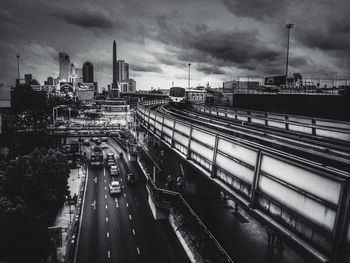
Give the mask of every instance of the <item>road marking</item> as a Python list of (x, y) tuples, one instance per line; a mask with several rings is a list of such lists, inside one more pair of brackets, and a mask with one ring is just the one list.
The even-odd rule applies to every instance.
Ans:
[(105, 178), (106, 175), (106, 171), (104, 167), (103, 172)]
[(107, 190), (106, 185), (105, 188), (104, 186), (105, 190)]
[(110, 258), (110, 251), (107, 252), (108, 258)]
[(106, 222), (108, 222), (108, 217), (106, 217)]
[(117, 209), (119, 206), (119, 204), (118, 199), (115, 199)]
[(97, 175), (93, 180), (95, 183), (96, 185), (97, 181)]
[(107, 195), (105, 195), (105, 199), (107, 199)]
[(108, 206), (106, 204), (105, 208), (108, 209)]
[(126, 203), (126, 207), (128, 207), (128, 203)]
[(95, 199), (91, 205), (93, 208), (93, 210), (96, 210), (96, 201)]
[(126, 197), (126, 193), (124, 193), (124, 197)]
[(129, 213), (129, 220), (132, 220), (132, 217)]
[(104, 183), (106, 183), (106, 180), (104, 180)]
[(122, 185), (122, 188), (124, 188), (124, 185)]
[(123, 181), (122, 177), (121, 180), (120, 178), (121, 182)]
[(107, 232), (107, 238), (109, 238), (109, 232)]
[(137, 253), (140, 254), (141, 253), (139, 247), (135, 248), (137, 249)]
[(134, 229), (132, 229), (133, 236), (134, 235), (136, 235), (136, 233)]

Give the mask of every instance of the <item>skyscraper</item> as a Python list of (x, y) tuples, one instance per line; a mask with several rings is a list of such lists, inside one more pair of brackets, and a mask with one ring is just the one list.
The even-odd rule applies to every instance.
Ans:
[(66, 53), (60, 52), (59, 55), (59, 77), (61, 81), (68, 81), (70, 65), (70, 59), (68, 55)]
[(117, 73), (118, 75), (117, 68), (117, 53), (116, 46), (116, 42), (114, 39), (113, 46), (113, 80), (112, 84), (115, 86), (116, 86), (118, 78)]
[(92, 83), (94, 82), (94, 78), (93, 65), (91, 62), (88, 61), (83, 64), (83, 82), (86, 83)]
[(129, 79), (129, 65), (130, 64), (126, 63), (124, 65), (124, 79), (122, 80), (126, 80)]
[(120, 82), (124, 80), (125, 78), (125, 69), (124, 71), (125, 65), (125, 61), (123, 60), (118, 60), (117, 63), (117, 74), (118, 78), (117, 81)]

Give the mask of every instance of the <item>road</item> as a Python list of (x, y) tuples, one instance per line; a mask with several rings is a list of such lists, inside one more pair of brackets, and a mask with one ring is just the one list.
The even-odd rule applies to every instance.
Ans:
[[(147, 202), (145, 189), (142, 183), (130, 186), (125, 183), (125, 175), (129, 172), (129, 168), (126, 162), (118, 159), (122, 174), (112, 179), (119, 180), (122, 187), (122, 194), (115, 196), (110, 196), (108, 186), (112, 178), (106, 168), (102, 167), (97, 168), (89, 166), (88, 168), (86, 189), (83, 205), (83, 212), (79, 235), (77, 240), (78, 244), (75, 261), (80, 263), (97, 262), (180, 262), (184, 262), (185, 252), (179, 250), (179, 244), (168, 244), (175, 240), (174, 235), (169, 237), (168, 235), (171, 231), (170, 226), (167, 226), (167, 222), (159, 222), (154, 220)], [(109, 143), (110, 149), (106, 151), (111, 151), (118, 153), (116, 145), (113, 145), (113, 150)], [(89, 147), (82, 147), (87, 150), (89, 158)]]

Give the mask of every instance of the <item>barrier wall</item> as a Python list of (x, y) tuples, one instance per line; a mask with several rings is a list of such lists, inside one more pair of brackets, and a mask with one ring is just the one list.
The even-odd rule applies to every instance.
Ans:
[(350, 123), (334, 120), (321, 119), (308, 117), (265, 112), (254, 111), (222, 107), (216, 107), (206, 106), (202, 104), (193, 104), (192, 107), (197, 110), (206, 113), (214, 115), (251, 123), (298, 132), (311, 135), (315, 135), (326, 138), (346, 141), (350, 141)]
[(219, 135), (212, 131), (205, 130), (199, 127), (152, 110), (142, 105), (138, 105), (137, 115), (142, 124), (150, 130), (171, 147), (177, 150), (182, 156), (202, 169), (206, 175), (211, 177), (215, 181), (225, 186), (232, 195), (244, 201), (252, 211), (256, 211), (275, 221), (279, 225), (292, 233), (296, 238), (300, 238), (303, 242), (330, 257), (334, 252), (339, 241), (350, 245), (350, 230), (348, 212), (349, 194), (349, 174), (339, 171), (310, 164), (305, 160), (287, 154), (277, 153), (272, 150), (262, 150), (254, 146), (241, 142), (225, 135)]

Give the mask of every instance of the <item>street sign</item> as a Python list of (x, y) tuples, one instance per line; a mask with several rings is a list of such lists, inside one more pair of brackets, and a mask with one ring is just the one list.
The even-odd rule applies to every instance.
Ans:
[(48, 227), (49, 239), (53, 238), (55, 241), (56, 247), (62, 247), (62, 228), (59, 226), (54, 226), (52, 227)]

